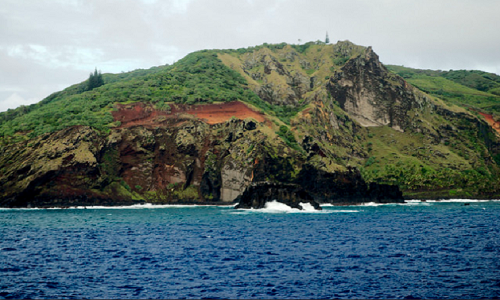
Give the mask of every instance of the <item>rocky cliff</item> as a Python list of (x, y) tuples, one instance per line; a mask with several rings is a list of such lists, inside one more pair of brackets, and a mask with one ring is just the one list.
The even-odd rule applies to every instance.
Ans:
[(362, 55), (348, 61), (327, 83), (327, 88), (330, 93), (339, 104), (341, 108), (345, 111), (363, 126), (379, 126), (386, 125), (396, 130), (403, 131), (411, 121), (407, 114), (413, 109), (422, 110), (431, 104), (429, 100), (424, 94), (408, 84), (400, 77), (388, 71), (379, 60), (377, 56), (369, 46)]
[[(115, 129), (108, 135), (102, 135), (90, 127), (75, 126), (4, 149), (2, 156), (5, 172), (0, 181), (1, 205), (11, 207), (37, 207), (91, 205), (120, 205), (146, 202), (159, 203), (232, 203), (252, 182), (267, 181), (303, 184), (309, 191), (321, 196), (316, 199), (326, 202), (346, 201), (347, 197), (366, 190), (366, 183), (358, 176), (354, 185), (335, 183), (335, 180), (349, 180), (350, 175), (341, 173), (337, 174), (315, 173), (315, 180), (322, 178), (322, 184), (331, 184), (330, 193), (326, 194), (317, 187), (306, 182), (312, 167), (302, 168), (307, 159), (303, 153), (291, 150), (264, 122), (260, 123), (250, 118), (242, 120), (232, 118), (222, 123), (212, 124), (187, 116), (162, 119), (154, 126), (139, 125), (134, 118), (135, 125)], [(362, 196), (347, 201), (359, 203), (370, 199), (362, 192)], [(124, 112), (140, 109), (132, 107), (122, 107)], [(268, 188), (269, 196), (279, 197)], [(150, 122), (149, 117), (143, 116), (144, 122)], [(116, 117), (120, 118), (121, 114), (117, 110)]]
[(231, 119), (225, 122), (212, 125), (198, 119), (182, 115), (169, 119), (162, 119), (161, 124), (152, 127), (140, 125), (115, 129), (108, 135), (101, 135), (90, 127), (76, 126), (4, 149), (1, 162), (5, 172), (0, 181), (2, 205), (11, 206), (42, 206), (55, 204), (80, 205), (144, 202), (164, 203), (189, 202), (230, 202), (241, 193), (252, 179), (254, 167), (261, 156), (268, 137), (259, 128), (267, 126), (252, 119)]

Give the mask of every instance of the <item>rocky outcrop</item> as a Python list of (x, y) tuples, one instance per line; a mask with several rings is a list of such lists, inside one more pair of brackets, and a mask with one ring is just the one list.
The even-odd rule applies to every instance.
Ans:
[(399, 131), (404, 131), (410, 121), (407, 115), (408, 111), (417, 108), (422, 109), (429, 104), (429, 100), (425, 95), (406, 83), (402, 78), (389, 72), (379, 60), (377, 54), (373, 52), (372, 48), (368, 47), (362, 55), (348, 60), (341, 70), (331, 77), (327, 84), (327, 89), (333, 97), (346, 112), (363, 126), (378, 126), (387, 125)]
[(320, 205), (315, 201), (311, 195), (298, 185), (294, 184), (275, 183), (267, 182), (256, 182), (247, 187), (243, 193), (234, 200), (238, 203), (235, 207), (237, 209), (259, 209), (264, 208), (267, 202), (276, 201), (283, 203), (292, 208), (303, 210), (303, 204), (309, 204), (317, 210), (321, 210)]
[[(254, 92), (263, 100), (274, 105), (299, 105), (308, 92), (315, 88), (315, 77), (309, 77), (305, 72), (294, 70), (290, 70), (289, 66), (282, 64), (287, 60), (293, 63), (298, 55), (292, 48), (283, 58), (278, 57), (273, 53), (267, 49), (262, 49), (245, 55), (242, 62), (242, 66), (243, 72), (256, 82), (253, 88)], [(307, 69), (311, 67), (307, 61), (302, 61), (303, 68)]]
[(238, 203), (234, 208), (257, 209), (264, 208), (267, 202), (276, 201), (283, 203), (293, 208), (299, 209), (303, 209), (302, 203), (309, 203), (317, 210), (321, 209), (319, 203), (329, 203), (339, 205), (355, 205), (369, 202), (382, 203), (404, 203), (404, 199), (402, 193), (397, 186), (373, 183), (367, 184), (361, 177), (357, 170), (351, 169), (347, 172), (328, 173), (306, 165), (299, 174), (298, 178), (294, 184), (263, 182), (255, 182), (248, 186), (234, 201)]
[(394, 185), (382, 184), (372, 182), (369, 184), (368, 195), (372, 202), (379, 203), (404, 203), (403, 193), (401, 191), (398, 187)]
[(231, 202), (237, 197), (242, 194), (246, 187), (250, 184), (251, 180), (252, 173), (252, 169), (253, 168), (239, 165), (237, 161), (234, 161), (230, 159), (227, 159), (221, 170), (221, 178), (222, 182), (221, 189), (221, 195), (220, 199), (225, 202)]
[[(101, 173), (100, 169), (101, 151), (105, 146), (105, 142), (96, 131), (88, 127), (76, 126), (51, 134), (47, 134), (30, 141), (8, 148), (2, 156), (1, 161), (4, 172), (0, 178), (0, 205), (9, 207), (86, 205), (95, 204), (119, 205), (135, 203), (130, 197), (107, 197), (105, 193), (120, 195), (115, 186), (110, 184)], [(102, 193), (95, 191), (103, 189), (107, 191)]]
[(402, 194), (398, 187), (384, 184), (372, 183), (368, 186), (357, 169), (349, 168), (347, 172), (340, 172), (330, 173), (320, 170), (309, 165), (305, 165), (300, 172), (295, 182), (302, 187), (313, 196), (316, 201), (320, 203), (329, 203), (341, 205), (344, 204), (357, 204), (369, 202), (382, 203), (404, 203), (404, 199)]

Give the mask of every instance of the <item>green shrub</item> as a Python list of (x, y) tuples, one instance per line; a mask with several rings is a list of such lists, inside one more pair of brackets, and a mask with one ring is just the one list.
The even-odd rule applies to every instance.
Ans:
[(300, 152), (303, 152), (303, 150), (297, 142), (293, 133), (289, 130), (287, 126), (284, 125), (280, 126), (279, 131), (275, 133), (279, 135), (288, 146)]
[(130, 186), (123, 180), (122, 179), (121, 184), (126, 190), (130, 192), (131, 190)]
[(367, 161), (365, 163), (365, 167), (371, 166), (374, 162), (375, 164), (375, 160), (376, 158), (372, 156), (373, 157), (369, 157)]

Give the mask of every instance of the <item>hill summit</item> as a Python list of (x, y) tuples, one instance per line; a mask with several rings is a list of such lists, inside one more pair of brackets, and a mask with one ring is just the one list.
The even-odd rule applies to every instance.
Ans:
[(79, 83), (51, 95), (39, 103), (0, 114), (0, 205), (9, 207), (30, 206), (109, 205), (144, 202), (159, 203), (230, 203), (252, 185), (268, 186), (272, 183), (303, 188), (319, 202), (348, 203), (400, 201), (399, 190), (408, 198), (464, 197), (485, 198), (498, 197), (500, 192), (500, 140), (493, 123), (488, 124), (482, 116), (495, 117), (495, 105), (471, 105), (470, 96), (462, 91), (475, 90), (494, 104), (500, 99), (493, 83), (483, 91), (447, 78), (446, 92), (440, 93), (430, 88), (438, 76), (419, 77), (401, 67), (383, 65), (371, 47), (364, 47), (345, 41), (332, 44), (313, 42), (302, 45), (277, 44), (232, 50), (205, 50), (192, 53), (174, 64), (119, 74), (101, 74), (104, 84), (88, 90), (88, 82)]

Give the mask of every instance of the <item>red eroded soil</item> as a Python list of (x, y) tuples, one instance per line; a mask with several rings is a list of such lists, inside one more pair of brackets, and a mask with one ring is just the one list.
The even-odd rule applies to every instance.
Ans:
[(480, 112), (477, 112), (484, 117), (487, 122), (491, 126), (500, 134), (500, 122), (495, 122), (495, 121), (492, 116), (492, 115)]
[(129, 105), (117, 104), (116, 106), (119, 110), (112, 112), (115, 121), (121, 121), (119, 128), (124, 128), (141, 125), (147, 127), (156, 127), (165, 122), (171, 124), (179, 123), (185, 121), (185, 115), (189, 114), (209, 124), (223, 123), (233, 117), (240, 119), (244, 119), (250, 117), (259, 122), (263, 122), (267, 121), (262, 113), (256, 112), (243, 103), (238, 101), (218, 104), (207, 104), (193, 105), (171, 104), (171, 111), (162, 111), (154, 109), (150, 104), (141, 103), (127, 104)]

